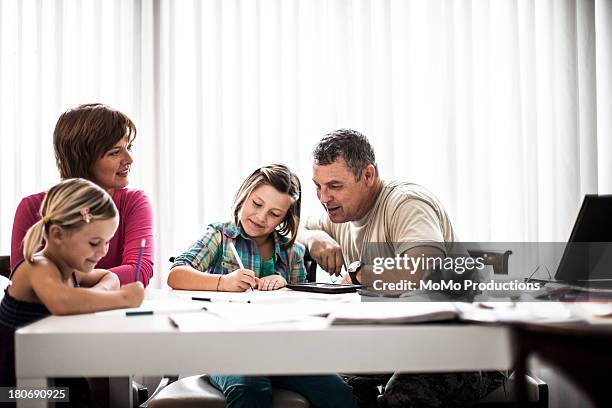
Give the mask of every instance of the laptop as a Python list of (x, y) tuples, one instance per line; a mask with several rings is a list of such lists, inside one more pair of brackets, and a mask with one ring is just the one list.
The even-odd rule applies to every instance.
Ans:
[(556, 282), (571, 285), (591, 288), (612, 289), (612, 195), (586, 195), (584, 199), (559, 265), (555, 275)]

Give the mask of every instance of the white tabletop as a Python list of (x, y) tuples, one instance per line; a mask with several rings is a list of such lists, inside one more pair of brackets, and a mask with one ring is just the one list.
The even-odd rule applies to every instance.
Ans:
[[(148, 307), (166, 302), (155, 315), (126, 316), (125, 311), (73, 316), (51, 316), (18, 330), (16, 334), (16, 370), (19, 386), (45, 385), (48, 377), (73, 376), (111, 376), (215, 373), (220, 374), (307, 374), (338, 372), (420, 372), (505, 369), (511, 366), (509, 335), (504, 327), (457, 324), (386, 325), (329, 326), (323, 318), (306, 318), (300, 321), (282, 321), (265, 324), (238, 324), (212, 319), (200, 329), (183, 331), (172, 324), (168, 316), (181, 312), (168, 307), (168, 298), (174, 298), (178, 292), (148, 291)], [(333, 306), (346, 298), (337, 297), (335, 301), (315, 300), (310, 303), (321, 309), (321, 304)], [(184, 301), (191, 304), (185, 310), (206, 302)], [(30, 401), (18, 406), (42, 406)], [(287, 296), (286, 292), (278, 292), (277, 297)], [(183, 299), (190, 299), (191, 293), (186, 292)], [(308, 302), (303, 297), (292, 302)], [(197, 292), (203, 297), (210, 293)], [(245, 304), (245, 308), (258, 306)]]

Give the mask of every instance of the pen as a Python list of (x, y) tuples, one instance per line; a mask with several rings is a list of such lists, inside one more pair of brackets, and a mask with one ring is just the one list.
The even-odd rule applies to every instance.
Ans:
[(204, 301), (211, 302), (212, 300), (211, 298), (197, 297), (191, 297), (192, 300), (197, 301)]
[(141, 311), (128, 311), (126, 312), (126, 316), (133, 316), (148, 315), (152, 315), (154, 314), (152, 310), (143, 310)]
[(140, 268), (141, 266), (143, 253), (146, 242), (146, 240), (142, 238), (141, 243), (139, 250), (137, 262), (134, 275), (134, 282), (135, 282), (139, 281), (140, 273)]
[[(135, 316), (152, 315), (157, 314), (152, 310), (133, 310), (129, 311), (126, 311), (125, 314), (127, 316)], [(194, 310), (184, 310), (179, 308), (175, 310), (158, 310), (157, 313), (158, 314), (179, 313), (183, 313), (186, 312), (188, 313), (196, 311)], [(206, 308), (200, 308), (199, 311), (204, 310), (206, 310)]]

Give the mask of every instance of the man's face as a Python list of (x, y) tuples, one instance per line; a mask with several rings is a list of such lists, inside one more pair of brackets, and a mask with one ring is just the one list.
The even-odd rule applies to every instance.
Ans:
[(338, 157), (332, 164), (326, 165), (319, 165), (315, 164), (313, 167), (313, 178), (317, 191), (317, 197), (325, 209), (331, 221), (335, 223), (360, 220), (369, 210), (369, 208), (364, 208), (369, 195), (369, 189), (362, 171), (362, 177), (356, 181), (355, 176), (348, 167), (346, 162), (343, 157)]

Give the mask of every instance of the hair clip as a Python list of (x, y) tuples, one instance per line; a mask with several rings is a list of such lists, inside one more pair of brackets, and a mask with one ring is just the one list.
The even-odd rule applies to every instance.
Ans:
[(81, 215), (83, 219), (86, 223), (90, 223), (92, 216), (90, 213), (90, 212), (89, 208), (84, 208), (80, 210)]
[(45, 224), (50, 221), (50, 219), (49, 215), (46, 215), (42, 217), (43, 224)]

